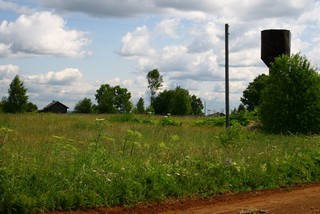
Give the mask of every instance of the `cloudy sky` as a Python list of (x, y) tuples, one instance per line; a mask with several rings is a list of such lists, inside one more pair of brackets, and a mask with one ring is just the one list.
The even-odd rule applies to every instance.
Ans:
[(120, 0), (0, 0), (0, 97), (6, 96), (9, 85), (15, 75), (19, 75), (28, 90), (29, 100), (37, 104), (40, 109), (53, 100), (58, 100), (73, 108), (78, 101), (86, 97), (94, 99), (95, 91), (103, 84), (107, 83), (113, 86), (119, 85), (128, 89), (132, 94), (132, 101), (134, 105), (140, 97), (144, 98), (147, 105), (149, 97), (145, 75), (156, 67), (164, 77), (164, 89), (172, 89), (178, 86), (188, 89), (190, 93), (200, 97), (207, 105), (207, 110), (220, 111), (224, 109), (224, 27), (227, 22), (230, 27), (230, 100), (232, 108), (237, 107), (243, 91), (257, 75), (268, 72), (267, 68), (260, 59), (261, 30), (270, 29), (287, 29), (291, 31), (291, 52), (304, 54), (316, 67), (320, 64), (320, 2), (315, 0), (245, 0), (241, 1), (231, 0)]

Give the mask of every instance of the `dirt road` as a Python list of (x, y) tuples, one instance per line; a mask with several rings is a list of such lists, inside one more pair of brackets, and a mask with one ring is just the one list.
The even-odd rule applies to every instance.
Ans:
[(181, 214), (234, 214), (238, 213), (241, 214), (262, 213), (285, 214), (320, 214), (320, 184), (311, 184), (313, 185), (300, 186), (291, 188), (266, 191), (253, 192), (242, 194), (227, 194), (220, 196), (213, 197), (209, 199), (204, 199), (177, 201), (159, 204), (147, 205), (141, 205), (138, 207), (129, 209), (129, 208), (118, 207), (114, 208), (102, 208), (94, 210), (71, 212), (73, 214), (83, 214), (130, 213), (142, 213)]

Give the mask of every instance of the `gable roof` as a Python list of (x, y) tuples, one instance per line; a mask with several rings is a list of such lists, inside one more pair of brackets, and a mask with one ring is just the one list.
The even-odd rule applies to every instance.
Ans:
[(52, 102), (43, 108), (43, 110), (49, 108), (54, 105), (57, 104), (59, 104), (65, 107), (66, 108), (70, 108), (58, 101), (54, 101), (54, 99)]

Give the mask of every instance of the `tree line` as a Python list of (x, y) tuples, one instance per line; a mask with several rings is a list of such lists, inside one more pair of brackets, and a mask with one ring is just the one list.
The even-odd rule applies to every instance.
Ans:
[[(142, 114), (147, 112), (151, 112), (157, 114), (188, 115), (202, 115), (203, 105), (201, 99), (194, 95), (190, 95), (189, 91), (179, 86), (171, 90), (167, 90), (157, 93), (163, 85), (163, 78), (158, 69), (150, 70), (146, 76), (148, 84), (148, 88), (150, 91), (150, 104), (146, 109), (144, 100), (141, 96), (135, 106), (130, 100), (132, 95), (127, 88), (122, 88), (120, 85), (112, 86), (108, 84), (103, 84), (96, 90), (95, 99), (98, 104), (93, 104), (90, 98), (85, 98), (77, 102), (74, 109), (74, 113), (135, 113)], [(36, 105), (28, 101), (27, 90), (17, 74), (9, 85), (8, 96), (1, 99), (0, 106), (0, 111), (11, 113), (33, 112), (38, 110)]]

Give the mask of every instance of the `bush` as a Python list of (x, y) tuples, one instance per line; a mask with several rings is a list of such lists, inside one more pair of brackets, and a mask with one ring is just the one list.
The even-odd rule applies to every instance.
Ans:
[(263, 91), (262, 102), (260, 108), (261, 121), (264, 128), (268, 131), (276, 133), (320, 133), (320, 76), (310, 64), (306, 58), (298, 54), (290, 56), (284, 55), (280, 57), (276, 58), (275, 62), (271, 64), (270, 73), (266, 86)]

